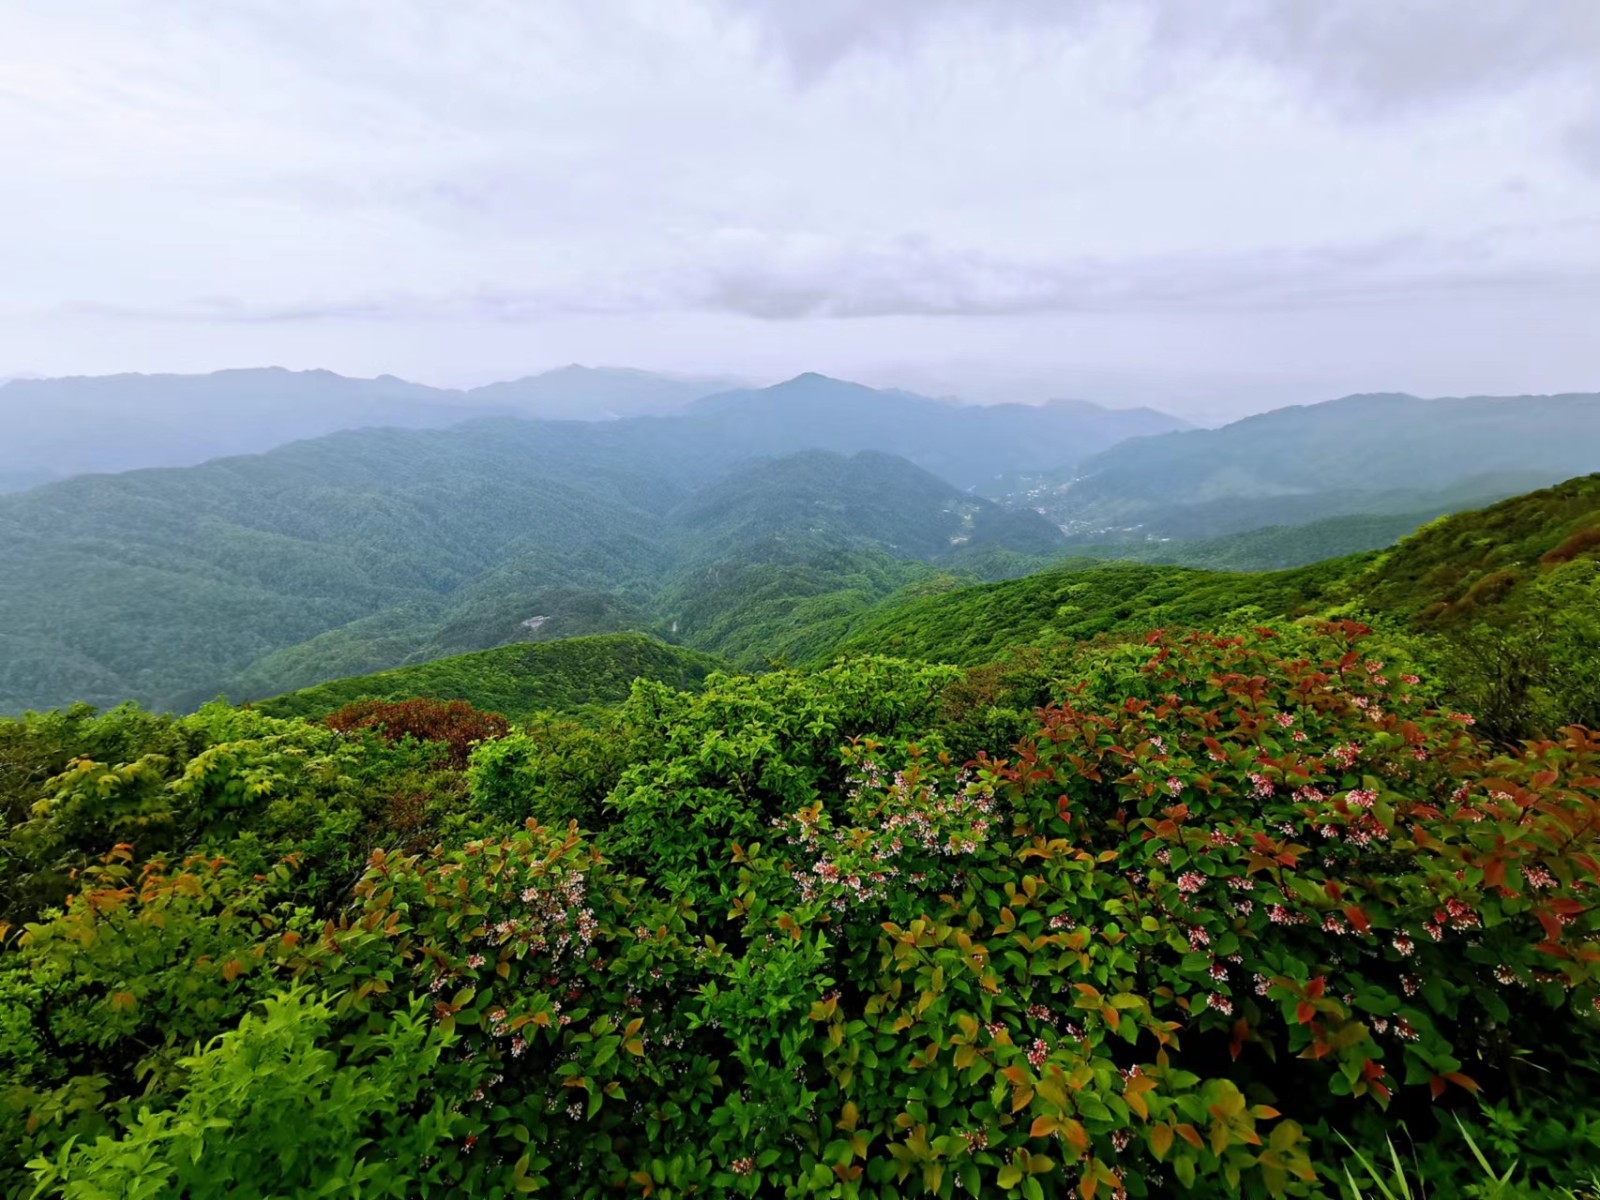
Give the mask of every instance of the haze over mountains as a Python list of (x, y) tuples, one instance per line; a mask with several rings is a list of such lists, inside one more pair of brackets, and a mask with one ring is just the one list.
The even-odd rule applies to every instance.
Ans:
[(466, 390), (435, 388), (385, 375), (372, 379), (349, 378), (327, 371), (290, 371), (275, 367), (228, 370), (202, 375), (125, 375), (13, 380), (0, 385), (0, 416), (9, 434), (0, 448), (0, 491), (15, 490), (79, 473), (193, 464), (223, 455), (261, 452), (288, 441), (360, 427), (442, 428), (470, 418), (495, 415), (540, 418), (604, 419), (677, 410), (696, 398), (736, 386), (734, 379), (672, 377), (627, 369), (571, 366), (525, 378)]
[(1277, 524), (1297, 524), (1340, 515), (1456, 510), (1585, 473), (1600, 463), (1600, 394), (1426, 399), (1400, 394), (1360, 395), (1251, 416), (1216, 429), (1196, 429), (1127, 441), (1082, 460), (1070, 481), (1055, 481), (1038, 488), (1042, 504), (1058, 522), (1083, 533), (1189, 538), (1233, 533), (1260, 526), (1262, 512), (1272, 512)]
[[(1034, 512), (1005, 512), (900, 458), (866, 453), (847, 460), (823, 450), (757, 467), (740, 405), (726, 437), (720, 415), (608, 422), (472, 421), (449, 430), (370, 429), (296, 442), (263, 455), (219, 459), (200, 466), (80, 477), (0, 499), (0, 557), (10, 565), (0, 583), (0, 707), (133, 695), (160, 704), (189, 704), (224, 687), (257, 695), (424, 654), (442, 636), (450, 649), (472, 649), (533, 635), (527, 621), (558, 616), (544, 600), (552, 588), (615, 593), (632, 606), (649, 598), (672, 569), (735, 553), (765, 561), (793, 560), (813, 549), (878, 552), (897, 562), (990, 546), (1028, 554), (1063, 540), (1053, 525)], [(257, 662), (308, 642), (300, 658)], [(345, 627), (337, 648), (311, 640)]]
[[(457, 393), (391, 379), (351, 380), (324, 372), (239, 371), (204, 377), (119, 377), (14, 383), (0, 392), (33, 418), (34, 440), (7, 443), (12, 473), (76, 469), (68, 432), (81, 430), (83, 455), (200, 454), (229, 441), (272, 440), (335, 423), (379, 423), (190, 466), (83, 475), (0, 498), (0, 710), (131, 697), (160, 706), (188, 707), (224, 690), (237, 699), (503, 643), (626, 630), (651, 631), (745, 663), (815, 650), (818, 622), (846, 622), (893, 592), (938, 578), (995, 579), (1027, 573), (1073, 552), (1245, 569), (1286, 566), (1381, 546), (1431, 517), (1582, 473), (1600, 463), (1600, 396), (1421, 401), (1409, 396), (1363, 396), (1277, 411), (1214, 430), (1196, 430), (1151, 409), (1114, 410), (1079, 401), (971, 406), (807, 374), (768, 388), (735, 389), (632, 372), (571, 370)], [(88, 413), (123, 412), (121, 426)]]
[(489, 415), (558, 420), (611, 420), (645, 416), (686, 415), (715, 423), (719, 436), (738, 442), (747, 453), (781, 453), (798, 448), (885, 449), (901, 452), (963, 485), (987, 479), (997, 469), (1056, 467), (1130, 436), (1185, 428), (1185, 422), (1148, 409), (1109, 409), (1083, 401), (1056, 401), (1041, 405), (968, 406), (897, 391), (878, 390), (809, 373), (769, 388), (742, 388), (726, 377), (679, 378), (630, 369), (571, 366), (534, 376), (465, 390), (435, 388), (395, 378), (353, 379), (325, 371), (288, 371), (278, 368), (228, 370), (205, 375), (125, 375), (13, 381), (0, 386), (0, 413), (11, 435), (0, 448), (0, 491), (16, 490), (76, 474), (193, 464), (224, 455), (262, 452), (289, 441), (362, 427), (441, 428)]

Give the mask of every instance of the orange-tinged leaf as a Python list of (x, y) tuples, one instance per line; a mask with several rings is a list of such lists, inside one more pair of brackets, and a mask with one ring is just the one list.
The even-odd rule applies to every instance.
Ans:
[(1081, 1156), (1089, 1147), (1089, 1138), (1087, 1132), (1082, 1123), (1075, 1119), (1067, 1118), (1061, 1122), (1061, 1133), (1067, 1144)]
[(1162, 1160), (1170, 1149), (1174, 1138), (1174, 1128), (1169, 1125), (1162, 1124), (1152, 1127), (1150, 1135), (1150, 1141), (1151, 1149), (1157, 1159)]
[(225, 981), (232, 981), (242, 972), (243, 968), (242, 964), (236, 959), (230, 959), (224, 965), (222, 971), (222, 976)]

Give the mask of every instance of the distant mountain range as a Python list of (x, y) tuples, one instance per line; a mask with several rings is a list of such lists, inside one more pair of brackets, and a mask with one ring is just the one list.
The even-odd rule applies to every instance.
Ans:
[(1298, 524), (1340, 515), (1459, 510), (1600, 468), (1600, 394), (1424, 399), (1402, 394), (1354, 395), (1319, 404), (1278, 409), (1214, 429), (1192, 429), (1127, 440), (1094, 455), (1035, 491), (1036, 504), (1073, 533), (1095, 537), (1214, 537), (1259, 527), (1264, 513), (1274, 513), (1273, 524)]
[(703, 398), (690, 405), (683, 419), (715, 430), (718, 437), (750, 454), (784, 453), (804, 447), (842, 451), (878, 450), (901, 455), (959, 487), (990, 491), (1001, 475), (1066, 466), (1129, 438), (1188, 428), (1182, 420), (1148, 408), (1110, 409), (1084, 401), (1054, 401), (1039, 405), (1007, 404), (965, 405), (894, 390), (881, 390), (809, 373), (768, 388), (727, 392)]
[[(344, 421), (369, 411), (389, 425), (347, 430), (191, 466), (81, 475), (0, 498), (0, 710), (129, 697), (182, 709), (218, 693), (257, 697), (445, 655), (573, 635), (644, 630), (744, 664), (816, 654), (894, 592), (1026, 574), (1074, 553), (1250, 568), (1285, 566), (1386, 544), (1423, 520), (1600, 466), (1600, 395), (1428, 401), (1403, 396), (1357, 397), (1262, 415), (1216, 430), (1190, 430), (1152, 410), (1109, 410), (1087, 403), (969, 406), (807, 374), (769, 388), (712, 391), (639, 373), (576, 371), (453, 394), (393, 379), (351, 380), (323, 372), (230, 372), (215, 376), (14, 382), (0, 391), (39, 431), (68, 420), (49, 400), (77, 396), (85, 444), (105, 448), (109, 421), (81, 415), (110, 405), (137, 414), (143, 431), (193, 427), (185, 452), (204, 453), (207, 438), (280, 436), (296, 420)], [(602, 403), (616, 419), (583, 421), (472, 414)], [(194, 416), (227, 395), (225, 433)], [(36, 437), (34, 467), (61, 464)], [(420, 424), (446, 428), (395, 428), (396, 413)]]
[(160, 466), (184, 466), (227, 455), (261, 452), (290, 441), (361, 427), (440, 428), (485, 415), (594, 420), (677, 411), (699, 397), (738, 386), (732, 379), (683, 379), (624, 369), (571, 366), (539, 375), (468, 390), (434, 388), (385, 375), (374, 379), (347, 378), (325, 370), (293, 371), (277, 368), (227, 370), (203, 375), (124, 375), (46, 379), (15, 379), (0, 385), (0, 416), (8, 435), (0, 445), (0, 493), (78, 474)]
[[(501, 416), (556, 420), (603, 420), (684, 414), (715, 421), (725, 437), (740, 438), (748, 453), (784, 453), (797, 448), (894, 449), (904, 443), (909, 457), (965, 486), (995, 466), (1057, 467), (1130, 436), (1182, 428), (1184, 422), (1149, 410), (1110, 410), (1082, 401), (978, 408), (808, 375), (770, 389), (746, 389), (730, 378), (674, 378), (631, 369), (571, 367), (467, 390), (433, 388), (388, 376), (356, 380), (325, 371), (290, 371), (279, 368), (228, 370), (205, 375), (137, 375), (13, 380), (0, 386), (0, 418), (8, 435), (0, 445), (0, 493), (80, 474), (162, 466), (185, 466), (228, 455), (263, 452), (287, 442), (361, 427), (442, 428), (475, 418)], [(984, 437), (970, 462), (953, 454), (954, 446), (978, 433)]]

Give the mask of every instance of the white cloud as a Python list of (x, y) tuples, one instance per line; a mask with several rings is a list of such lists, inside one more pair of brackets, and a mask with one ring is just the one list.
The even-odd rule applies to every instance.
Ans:
[[(456, 379), (585, 359), (697, 370), (936, 370), (946, 356), (976, 388), (987, 357), (998, 380), (1018, 368), (1181, 395), (1174, 378), (1236, 378), (1241, 371), (1330, 392), (1354, 378), (1399, 388), (1595, 386), (1593, 340), (1566, 336), (1600, 318), (1599, 8), (1592, 0), (1343, 2), (968, 0), (629, 0), (522, 5), (489, 0), (13, 0), (0, 14), (0, 373), (207, 368), (256, 361)], [(1494, 330), (1503, 361), (1483, 362), (1483, 329)]]

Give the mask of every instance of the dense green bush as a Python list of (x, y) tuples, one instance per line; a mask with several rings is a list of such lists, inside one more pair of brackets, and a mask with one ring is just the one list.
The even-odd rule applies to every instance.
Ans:
[[(1349, 1139), (1373, 1161), (1388, 1137), (1413, 1139), (1434, 1195), (1467, 1195), (1482, 1183), (1453, 1115), (1534, 1191), (1578, 1182), (1600, 1166), (1600, 1062), (1591, 1050), (1600, 994), (1600, 741), (1578, 726), (1509, 750), (1487, 740), (1408, 664), (1412, 649), (1350, 623), (1276, 634), (1170, 635), (1028, 654), (982, 672), (865, 658), (813, 672), (711, 678), (698, 695), (643, 682), (608, 726), (541, 725), (477, 747), (464, 778), (415, 743), (343, 738), (312, 725), (220, 709), (149, 732), (194, 743), (186, 762), (70, 765), (22, 839), (78, 855), (71, 895), (3, 934), (0, 968), (0, 1185), (12, 1195), (233, 1195), (231, 1179), (282, 1195), (954, 1195), (1337, 1195)], [(420, 830), (390, 820), (396, 786), (430, 785), (433, 822)]]
[(439, 1172), (436, 1150), (461, 1121), (440, 1093), (439, 1058), (449, 1041), (434, 1030), (422, 1003), (394, 1012), (379, 1028), (338, 1050), (326, 1044), (333, 1011), (298, 989), (264, 999), (259, 1015), (247, 1012), (236, 1027), (176, 1064), (182, 1074), (181, 1091), (171, 1109), (144, 1108), (122, 1134), (63, 1144), (53, 1159), (41, 1157), (30, 1164), (40, 1189), (75, 1200), (142, 1200), (219, 1194), (227, 1187), (242, 1187), (251, 1195), (304, 1198), (335, 1195), (408, 1197)]
[(575, 821), (588, 830), (601, 824), (601, 803), (616, 785), (627, 760), (630, 742), (626, 729), (613, 723), (596, 730), (571, 722), (546, 720), (532, 722), (519, 732), (481, 744), (472, 754), (467, 775), (472, 804), (485, 815), (518, 825), (531, 818), (547, 825)]

